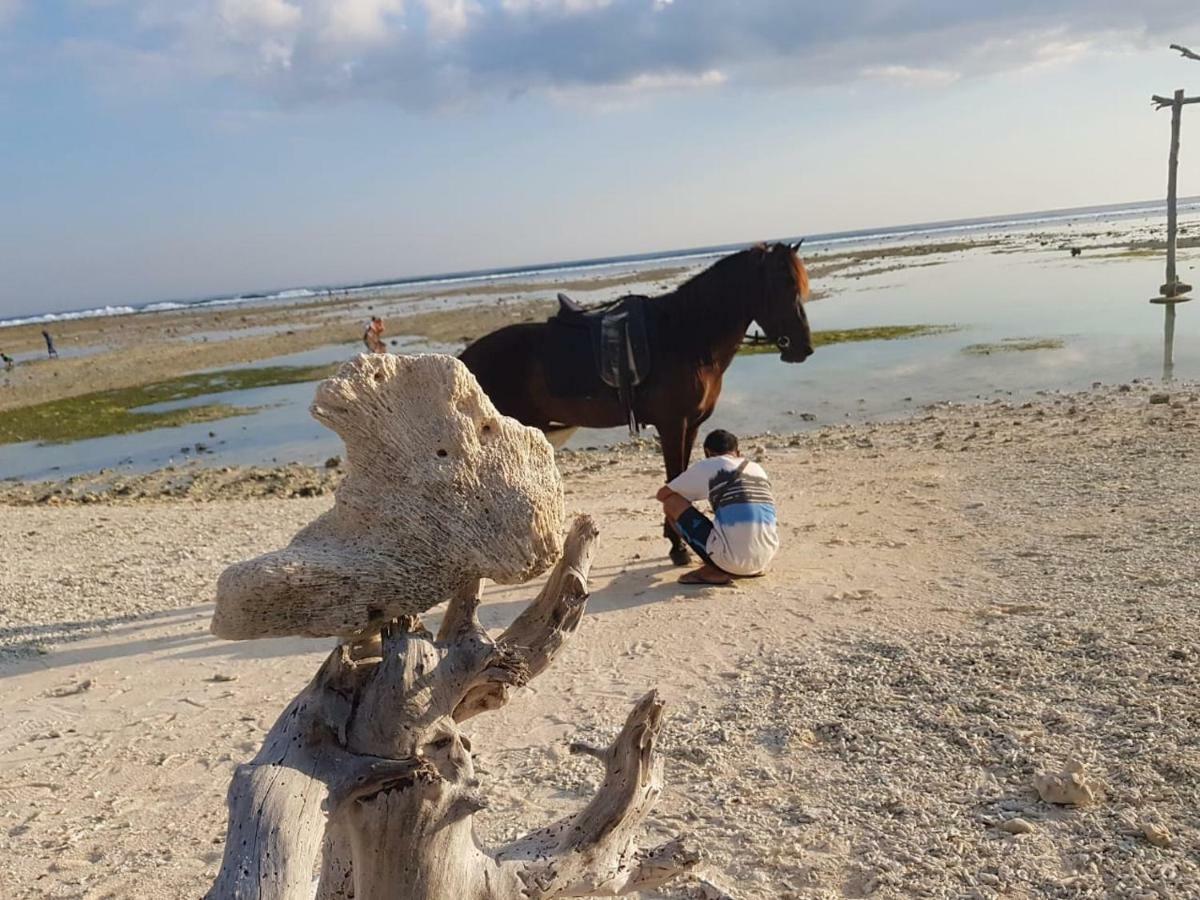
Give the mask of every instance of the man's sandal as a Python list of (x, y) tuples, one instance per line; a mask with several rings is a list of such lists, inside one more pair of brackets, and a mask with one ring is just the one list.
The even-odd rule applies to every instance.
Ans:
[(721, 573), (713, 577), (709, 577), (703, 573), (703, 569), (697, 569), (680, 576), (677, 580), (679, 584), (689, 585), (726, 586), (732, 584), (734, 580), (731, 576), (725, 573)]

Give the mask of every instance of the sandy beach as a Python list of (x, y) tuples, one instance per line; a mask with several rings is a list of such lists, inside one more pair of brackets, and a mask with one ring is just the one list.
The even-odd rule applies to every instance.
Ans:
[[(594, 515), (601, 532), (586, 621), (556, 665), (503, 710), (471, 721), (477, 768), (491, 806), (481, 816), (489, 842), (510, 838), (582, 804), (598, 784), (594, 763), (566, 754), (568, 741), (610, 739), (634, 699), (656, 684), (668, 702), (666, 789), (650, 819), (651, 837), (686, 832), (707, 854), (700, 879), (648, 896), (768, 898), (910, 897), (1184, 897), (1200, 895), (1200, 739), (1194, 701), (1200, 682), (1194, 446), (1200, 415), (1198, 386), (1126, 384), (1075, 395), (930, 407), (901, 422), (836, 427), (745, 442), (775, 483), (785, 544), (769, 576), (727, 588), (687, 589), (675, 584), (649, 498), (662, 479), (653, 444), (560, 456), (569, 511)], [(228, 472), (192, 482), (162, 475), (49, 497), (12, 487), (0, 532), (3, 662), (0, 879), (10, 897), (171, 898), (203, 893), (221, 858), (228, 778), (329, 650), (329, 641), (218, 642), (207, 633), (215, 580), (226, 564), (280, 545), (329, 504), (338, 469)], [(1078, 808), (1041, 800), (1034, 780), (1080, 766), (1096, 801)], [(502, 628), (537, 590), (534, 584), (486, 591), (483, 624)]]

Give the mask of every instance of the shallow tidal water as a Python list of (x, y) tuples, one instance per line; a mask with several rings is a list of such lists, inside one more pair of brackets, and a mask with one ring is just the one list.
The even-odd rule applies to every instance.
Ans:
[[(903, 259), (881, 258), (814, 281), (814, 287), (833, 295), (809, 304), (808, 315), (814, 331), (894, 325), (954, 326), (955, 330), (923, 337), (824, 346), (801, 365), (782, 364), (774, 354), (743, 354), (727, 372), (720, 404), (706, 428), (725, 427), (737, 433), (786, 432), (832, 424), (903, 415), (932, 402), (1024, 398), (1039, 391), (1084, 389), (1094, 384), (1159, 379), (1163, 373), (1163, 307), (1148, 303), (1163, 279), (1163, 255), (1090, 246), (1114, 240), (1104, 223), (1089, 222), (1021, 236), (1007, 235), (1003, 244)], [(53, 478), (103, 468), (145, 470), (198, 458), (211, 465), (319, 462), (342, 451), (339, 439), (308, 416), (314, 385), (305, 383), (210, 395), (186, 401), (256, 408), (252, 413), (222, 420), (56, 445), (0, 445), (0, 477), (27, 479)], [(1180, 304), (1175, 338), (1175, 376), (1200, 378), (1200, 304)], [(350, 358), (361, 349), (355, 342), (262, 361), (256, 365), (310, 365)], [(625, 429), (576, 432), (568, 447), (602, 446), (624, 440)], [(1020, 351), (970, 352), (971, 346), (999, 344), (1026, 338), (1059, 346)], [(1180, 277), (1196, 285), (1200, 249), (1180, 251)], [(1121, 238), (1156, 227), (1160, 222), (1121, 222)], [(1081, 245), (1084, 254), (1073, 258), (1062, 244)], [(402, 342), (397, 353), (418, 346)]]

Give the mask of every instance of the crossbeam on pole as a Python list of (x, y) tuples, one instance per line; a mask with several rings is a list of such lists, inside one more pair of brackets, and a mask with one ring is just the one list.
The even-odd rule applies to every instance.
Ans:
[(1175, 106), (1178, 102), (1179, 106), (1200, 103), (1200, 96), (1194, 97), (1183, 97), (1177, 99), (1173, 97), (1165, 97), (1158, 95), (1153, 95), (1151, 99), (1154, 104), (1156, 109), (1161, 109)]

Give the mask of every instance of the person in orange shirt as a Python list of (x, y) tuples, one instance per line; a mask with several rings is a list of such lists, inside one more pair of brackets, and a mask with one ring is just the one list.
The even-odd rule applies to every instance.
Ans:
[(381, 318), (377, 316), (372, 316), (364, 329), (363, 338), (364, 343), (370, 353), (382, 353), (386, 352), (386, 345), (382, 339), (383, 327), (383, 323)]

